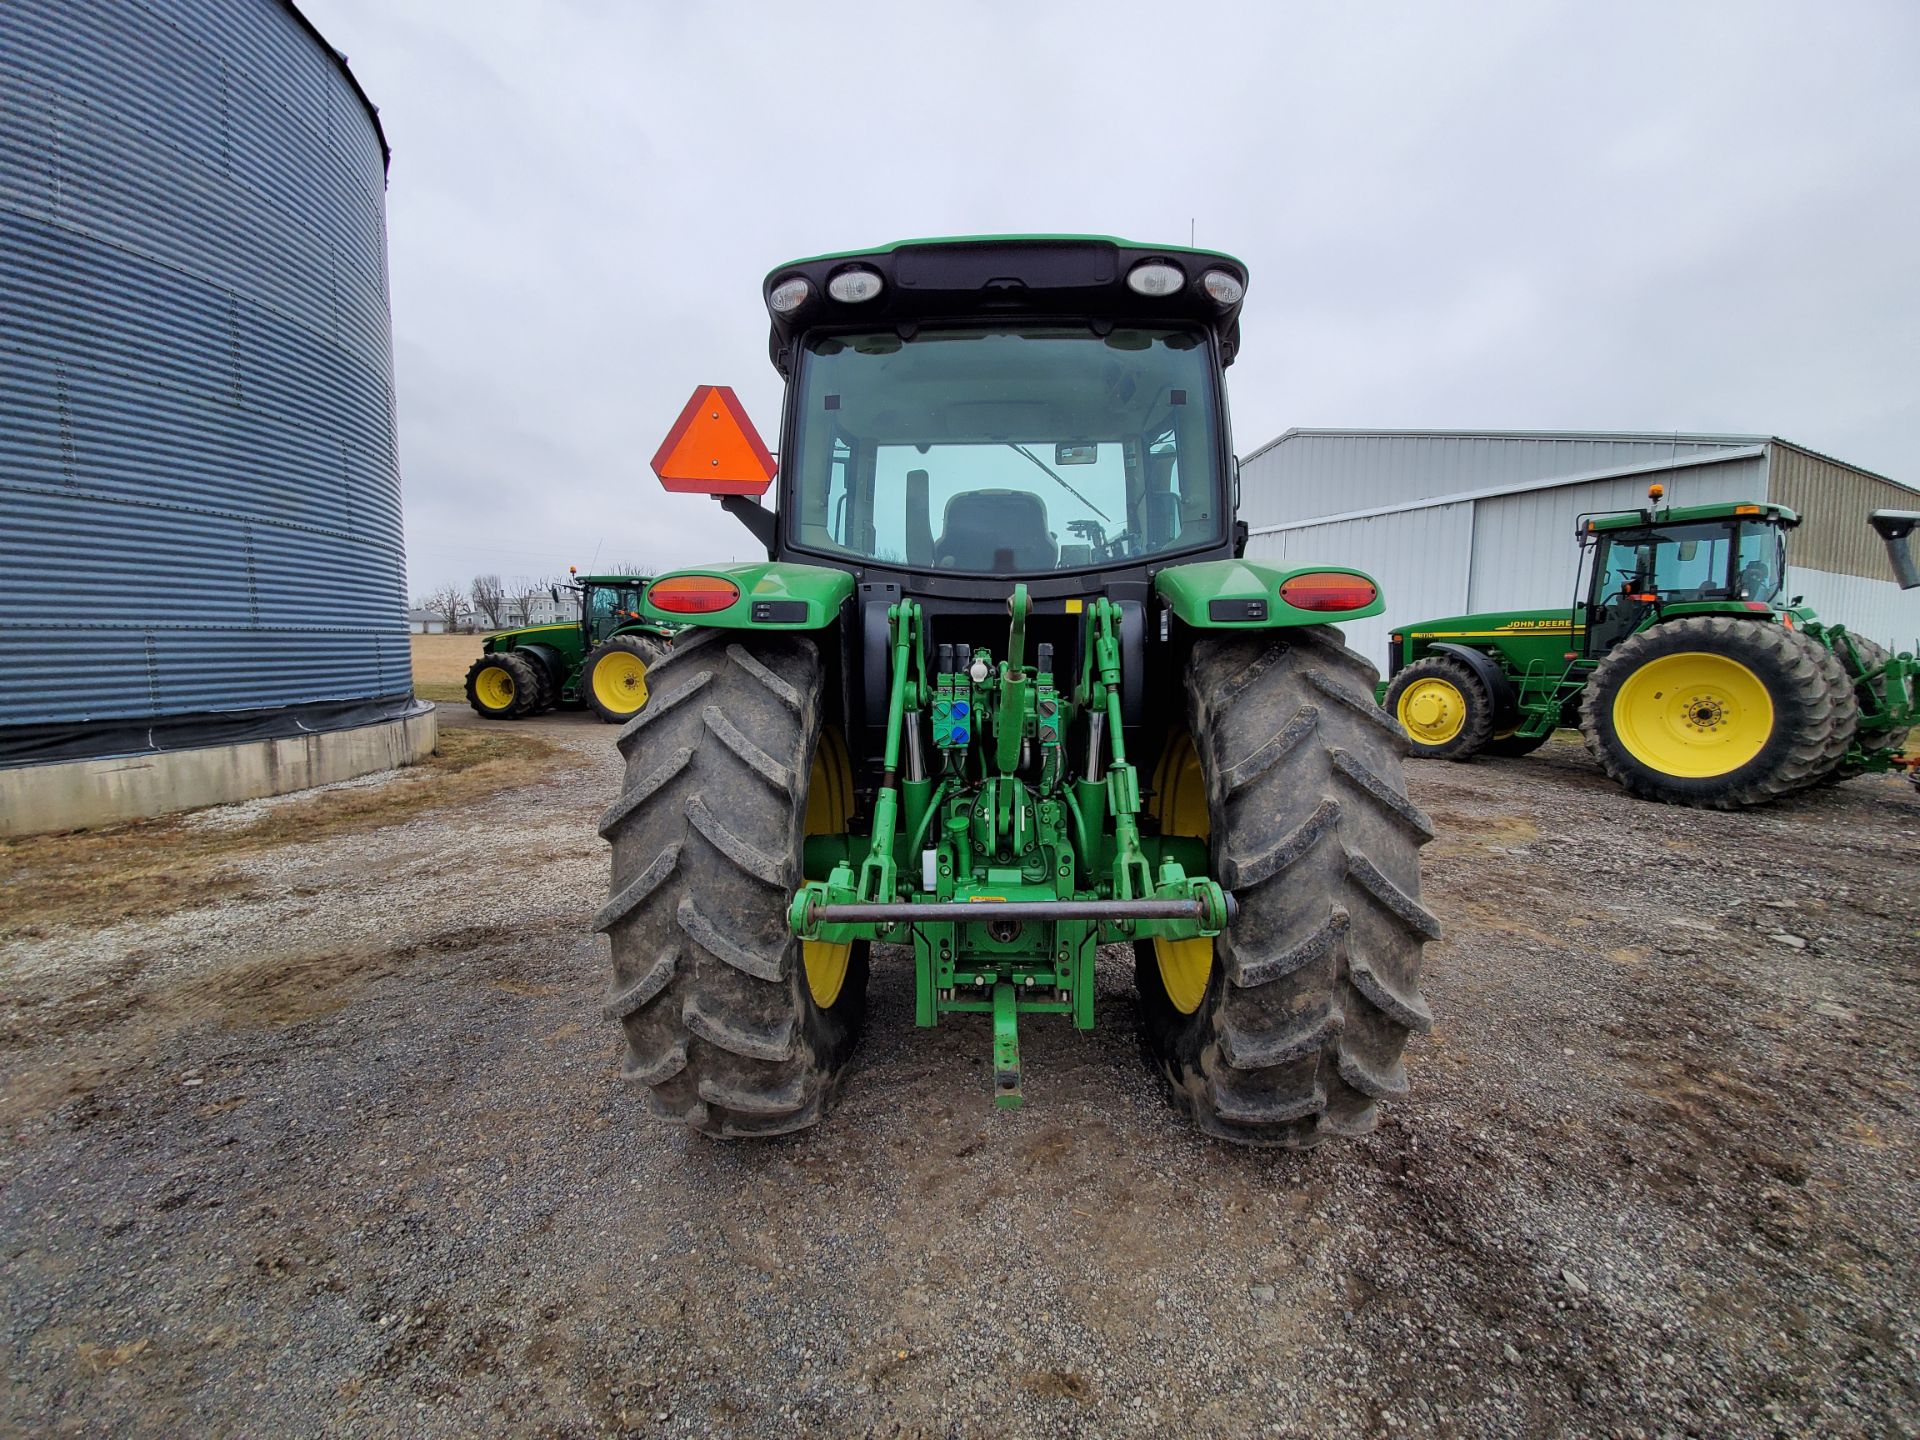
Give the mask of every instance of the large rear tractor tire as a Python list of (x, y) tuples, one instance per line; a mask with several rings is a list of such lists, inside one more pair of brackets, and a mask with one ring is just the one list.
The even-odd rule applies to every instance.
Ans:
[(520, 657), (525, 660), (534, 682), (534, 699), (527, 712), (530, 716), (542, 714), (556, 707), (558, 695), (558, 681), (548, 663), (537, 652), (528, 652)]
[(1390, 684), (1381, 703), (1405, 731), (1414, 758), (1466, 761), (1482, 750), (1494, 734), (1493, 703), (1481, 681), (1463, 661), (1440, 656), (1429, 656), (1403, 667)]
[(1405, 794), (1401, 726), (1373, 702), (1374, 668), (1324, 626), (1268, 634), (1202, 638), (1194, 648), (1187, 674), (1189, 733), (1173, 737), (1158, 769), (1153, 806), (1165, 833), (1208, 836), (1215, 876), (1235, 895), (1238, 909), (1227, 930), (1213, 941), (1139, 941), (1134, 950), (1144, 1038), (1180, 1105), (1204, 1133), (1244, 1144), (1305, 1149), (1332, 1135), (1362, 1135), (1377, 1124), (1377, 1101), (1407, 1091), (1402, 1053), (1408, 1034), (1432, 1024), (1418, 985), (1422, 947), (1440, 928), (1420, 902), (1419, 851), (1433, 827)]
[(649, 1112), (718, 1137), (779, 1135), (816, 1123), (831, 1107), (865, 1015), (866, 945), (803, 944), (788, 933), (786, 906), (801, 882), (804, 835), (845, 831), (853, 814), (853, 776), (839, 734), (821, 725), (822, 664), (815, 642), (801, 636), (690, 631), (651, 669), (651, 699), (617, 740), (627, 765), (623, 793), (602, 818), (599, 831), (613, 846), (611, 897), (593, 923), (610, 937), (614, 977), (604, 1013), (622, 1025), (627, 1044), (622, 1076), (644, 1088)]
[(667, 651), (665, 647), (649, 639), (629, 634), (612, 637), (590, 652), (583, 663), (580, 685), (581, 693), (605, 722), (624, 724), (635, 717), (649, 700), (649, 673)]
[(1580, 727), (1589, 749), (1612, 779), (1635, 796), (1667, 803), (1731, 810), (1759, 805), (1812, 785), (1832, 770), (1852, 738), (1858, 714), (1850, 692), (1832, 682), (1825, 648), (1805, 635), (1771, 622), (1702, 615), (1663, 623), (1625, 640), (1602, 661), (1585, 690)]
[(532, 713), (539, 693), (538, 681), (532, 664), (524, 657), (505, 651), (483, 655), (470, 667), (465, 680), (465, 692), (471, 708), (485, 718), (514, 719)]

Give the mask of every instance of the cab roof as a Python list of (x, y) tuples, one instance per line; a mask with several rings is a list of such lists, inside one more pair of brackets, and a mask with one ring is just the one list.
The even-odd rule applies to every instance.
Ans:
[(1585, 523), (1589, 531), (1602, 532), (1662, 525), (1740, 518), (1748, 518), (1789, 528), (1801, 523), (1797, 513), (1783, 505), (1750, 501), (1728, 501), (1680, 507), (1675, 506), (1610, 513), (1588, 517)]
[[(769, 353), (778, 372), (789, 377), (797, 341), (810, 330), (899, 327), (908, 332), (927, 321), (991, 318), (1206, 325), (1219, 337), (1223, 363), (1231, 363), (1238, 346), (1240, 301), (1224, 308), (1209, 297), (1199, 283), (1208, 270), (1224, 270), (1246, 287), (1248, 267), (1229, 254), (1192, 247), (1152, 245), (1099, 235), (992, 235), (901, 240), (881, 247), (802, 258), (774, 267), (763, 283), (763, 300), (769, 301), (776, 286), (796, 277), (806, 279), (811, 291), (798, 309), (784, 316), (768, 308), (772, 326)], [(1178, 266), (1188, 282), (1170, 296), (1142, 296), (1126, 286), (1127, 276), (1136, 266), (1155, 259)], [(876, 299), (847, 303), (831, 298), (826, 284), (836, 274), (859, 266), (878, 272), (884, 285)]]

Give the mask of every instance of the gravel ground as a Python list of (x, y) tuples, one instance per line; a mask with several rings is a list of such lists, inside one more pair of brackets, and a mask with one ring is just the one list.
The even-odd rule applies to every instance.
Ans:
[(1099, 1031), (1025, 1026), (1026, 1108), (990, 1109), (983, 1028), (915, 1032), (903, 956), (880, 952), (864, 1056), (833, 1119), (800, 1138), (727, 1147), (652, 1124), (616, 1080), (617, 1034), (598, 1017), (605, 944), (582, 927), (602, 897), (607, 862), (592, 823), (616, 784), (611, 728), (564, 716), (531, 723), (575, 761), (528, 785), (368, 830), (233, 854), (218, 897), (128, 924), (25, 927), (0, 897), (2, 1316), (10, 1369), (0, 1429), (43, 1434), (648, 1435), (1920, 1435), (1914, 1019), (1920, 1015), (1920, 796), (1899, 780), (1868, 779), (1743, 816), (1670, 810), (1625, 799), (1571, 743), (1518, 762), (1415, 766), (1414, 796), (1439, 822), (1426, 888), (1449, 933), (1427, 962), (1437, 1030), (1408, 1051), (1414, 1089), (1372, 1137), (1302, 1155), (1247, 1153), (1203, 1141), (1177, 1123), (1137, 1054), (1128, 965), (1102, 961)]

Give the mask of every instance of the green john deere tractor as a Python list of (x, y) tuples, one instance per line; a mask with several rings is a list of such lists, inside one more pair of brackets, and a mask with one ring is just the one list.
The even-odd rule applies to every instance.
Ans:
[(766, 547), (768, 562), (691, 568), (657, 577), (644, 604), (657, 619), (695, 622), (651, 672), (651, 702), (620, 736), (626, 784), (599, 827), (612, 846), (612, 895), (595, 920), (611, 939), (614, 975), (607, 1012), (626, 1032), (625, 1072), (655, 1113), (715, 1136), (773, 1135), (814, 1124), (831, 1105), (859, 1036), (875, 942), (911, 971), (919, 1026), (974, 1022), (992, 1034), (991, 1094), (1004, 1107), (1023, 1096), (1017, 1020), (1037, 1013), (1092, 1027), (1100, 946), (1131, 946), (1140, 1025), (1176, 1102), (1208, 1133), (1242, 1143), (1299, 1147), (1373, 1126), (1378, 1100), (1404, 1093), (1403, 1043), (1431, 1021), (1418, 984), (1422, 946), (1439, 928), (1420, 900), (1419, 850), (1432, 831), (1403, 788), (1404, 735), (1373, 703), (1374, 669), (1330, 625), (1381, 611), (1375, 583), (1347, 568), (1277, 569), (1243, 560), (1223, 372), (1235, 354), (1246, 270), (1227, 255), (1093, 237), (917, 241), (780, 265), (765, 281), (773, 362), (786, 382), (777, 511), (740, 492), (769, 482), (773, 464), (721, 386), (698, 391), (654, 464), (664, 482), (710, 487)]
[(577, 593), (580, 610), (578, 621), (528, 626), (490, 634), (483, 643), (483, 653), (469, 669), (464, 686), (471, 707), (483, 717), (506, 719), (535, 715), (552, 708), (589, 706), (609, 723), (626, 723), (647, 702), (647, 672), (670, 647), (673, 632), (680, 627), (645, 615), (642, 605), (649, 578), (629, 576), (587, 576), (571, 581), (568, 587)]
[[(1821, 620), (1797, 599), (1785, 599), (1786, 535), (1799, 518), (1783, 506), (1750, 502), (1658, 507), (1662, 487), (1654, 486), (1648, 508), (1580, 518), (1585, 600), (1569, 609), (1490, 613), (1424, 621), (1395, 629), (1381, 702), (1405, 726), (1417, 757), (1455, 759), (1528, 754), (1560, 728), (1580, 728), (1592, 753), (1614, 780), (1637, 797), (1726, 810), (1756, 805), (1815, 784), (1913, 764), (1901, 755), (1909, 727), (1920, 719), (1920, 661)], [(1908, 546), (1919, 515), (1882, 510), (1868, 518), (1884, 540), (1903, 588), (1920, 584)]]

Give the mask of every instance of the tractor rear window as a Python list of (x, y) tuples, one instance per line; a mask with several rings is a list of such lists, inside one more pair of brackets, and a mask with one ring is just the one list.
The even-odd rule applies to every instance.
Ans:
[(1080, 328), (1038, 327), (1013, 330), (960, 329), (813, 338), (802, 359), (794, 440), (788, 456), (791, 539), (800, 548), (937, 571), (971, 574), (1024, 574), (1077, 569), (1220, 543), (1223, 536), (1224, 489), (1211, 357), (1198, 331), (1117, 328), (1104, 337)]

